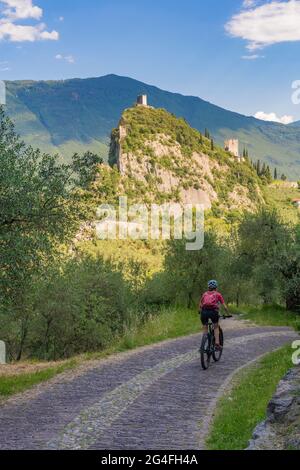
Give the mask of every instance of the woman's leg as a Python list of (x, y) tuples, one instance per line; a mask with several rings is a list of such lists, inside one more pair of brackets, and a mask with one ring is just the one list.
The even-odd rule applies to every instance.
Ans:
[(214, 326), (215, 342), (216, 346), (220, 346), (220, 334), (219, 323), (215, 323)]
[(203, 334), (207, 334), (208, 332), (208, 321), (207, 317), (206, 312), (202, 310), (200, 313), (200, 319), (203, 326)]

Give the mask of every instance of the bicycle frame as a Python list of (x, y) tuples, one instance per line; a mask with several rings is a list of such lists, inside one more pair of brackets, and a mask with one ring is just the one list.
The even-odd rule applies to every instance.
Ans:
[[(201, 361), (203, 369), (205, 370), (209, 368), (211, 356), (215, 362), (219, 362), (221, 358), (222, 354), (222, 349), (216, 351), (215, 344), (215, 326), (210, 318), (208, 325), (208, 334), (203, 335), (200, 349)], [(224, 338), (222, 329), (219, 325), (220, 331), (220, 338), (222, 347), (224, 343)], [(205, 359), (206, 356), (206, 361)]]
[(215, 327), (212, 321), (210, 320), (209, 319), (208, 326), (208, 334), (210, 337), (210, 342), (209, 340), (210, 348), (210, 354), (212, 354), (214, 350), (215, 344)]

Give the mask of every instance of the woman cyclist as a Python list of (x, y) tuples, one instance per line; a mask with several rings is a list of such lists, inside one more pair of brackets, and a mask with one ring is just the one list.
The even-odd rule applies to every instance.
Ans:
[(206, 335), (208, 332), (208, 324), (210, 319), (214, 323), (215, 340), (215, 346), (218, 351), (222, 346), (220, 345), (219, 324), (219, 311), (220, 305), (223, 305), (225, 310), (228, 315), (229, 313), (228, 308), (225, 302), (223, 297), (219, 291), (218, 293), (218, 283), (215, 279), (208, 282), (208, 290), (202, 296), (199, 305), (199, 312), (201, 316), (201, 321), (203, 325), (203, 330)]

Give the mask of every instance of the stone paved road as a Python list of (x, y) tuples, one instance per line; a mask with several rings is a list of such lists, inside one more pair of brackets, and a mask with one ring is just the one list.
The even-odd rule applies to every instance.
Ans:
[(198, 350), (200, 339), (200, 334), (164, 343), (115, 358), (95, 363), (93, 367), (68, 379), (63, 377), (40, 387), (38, 393), (12, 400), (0, 407), (0, 449), (133, 449), (197, 449), (201, 448), (214, 402), (220, 389), (235, 370), (265, 353), (273, 350), (296, 338), (295, 333), (286, 328), (252, 328), (226, 331), (226, 345), (221, 363), (215, 364), (205, 373), (201, 368)]

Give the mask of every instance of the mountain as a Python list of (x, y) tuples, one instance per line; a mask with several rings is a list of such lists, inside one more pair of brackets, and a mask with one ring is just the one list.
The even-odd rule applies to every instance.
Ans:
[(129, 78), (111, 75), (98, 78), (40, 82), (26, 81), (7, 82), (7, 111), (16, 123), (17, 129), (26, 142), (50, 152), (58, 152), (66, 159), (74, 152), (89, 149), (107, 156), (111, 129), (115, 127), (123, 110), (135, 103), (137, 95), (144, 93), (148, 95), (149, 103), (157, 108), (163, 108), (178, 117), (182, 117), (193, 127), (203, 132), (207, 127), (218, 143), (222, 146), (225, 139), (233, 137), (240, 139), (240, 151), (247, 145), (251, 157), (255, 160), (259, 158), (295, 180), (300, 178), (300, 129), (296, 126), (285, 126), (280, 124), (261, 121), (251, 117), (247, 117), (224, 109), (196, 97), (182, 95), (165, 91), (158, 88)]
[(104, 166), (97, 184), (101, 202), (105, 194), (107, 203), (117, 202), (119, 194), (126, 194), (130, 202), (150, 204), (178, 203), (183, 204), (201, 204), (207, 209), (211, 209), (214, 216), (224, 215), (229, 211), (237, 211), (241, 209), (254, 210), (259, 204), (264, 202), (262, 182), (247, 159), (241, 161), (221, 148), (212, 144), (211, 140), (204, 137), (196, 130), (191, 128), (184, 119), (177, 118), (163, 109), (143, 106), (135, 106), (124, 111), (118, 127), (112, 133), (109, 158), (111, 166)]

